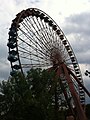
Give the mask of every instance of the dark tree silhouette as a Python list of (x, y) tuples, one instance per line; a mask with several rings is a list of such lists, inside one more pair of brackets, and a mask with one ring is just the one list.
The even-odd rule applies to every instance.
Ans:
[(63, 112), (60, 112), (58, 109), (56, 112), (55, 99), (55, 94), (56, 84), (58, 80), (59, 79), (53, 80), (53, 79), (55, 75), (54, 71), (50, 72), (50, 73), (45, 70), (37, 69), (32, 69), (26, 73), (28, 74), (26, 75), (25, 76), (18, 72), (12, 77), (8, 77), (10, 78), (6, 81), (2, 81), (4, 82), (0, 83), (0, 119), (3, 120), (40, 120), (58, 120), (58, 119), (62, 120), (64, 119), (63, 114)]

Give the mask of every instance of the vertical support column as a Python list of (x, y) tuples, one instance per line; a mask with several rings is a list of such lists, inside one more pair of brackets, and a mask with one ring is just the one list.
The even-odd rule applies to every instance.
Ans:
[[(68, 106), (70, 110), (73, 115), (74, 116), (75, 116), (74, 111), (69, 100), (68, 99), (68, 95), (66, 89), (65, 89), (63, 84), (62, 79), (60, 79), (60, 82), (61, 88), (63, 92), (65, 98), (67, 102)], [(63, 72), (64, 72), (63, 69), (64, 68), (60, 65), (57, 70), (56, 72), (56, 76), (61, 78), (61, 75), (62, 77), (65, 77)], [(64, 82), (65, 80), (67, 82), (65, 79), (66, 78), (64, 78)]]
[(77, 113), (78, 119), (79, 120), (87, 120), (83, 109), (80, 103), (79, 98), (79, 97), (76, 92), (72, 81), (68, 70), (67, 69), (66, 65), (64, 64), (62, 64), (63, 69), (64, 71), (64, 75), (65, 73), (66, 79), (68, 84), (73, 98), (75, 105)]
[(83, 90), (84, 88), (84, 90), (90, 98), (90, 93), (84, 86), (78, 79), (70, 70), (71, 69), (67, 68), (69, 72), (74, 78), (77, 82), (82, 88)]

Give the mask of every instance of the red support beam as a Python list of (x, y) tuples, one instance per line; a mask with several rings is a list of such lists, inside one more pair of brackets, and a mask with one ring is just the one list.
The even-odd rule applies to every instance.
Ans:
[(77, 113), (78, 119), (79, 120), (87, 120), (87, 118), (86, 117), (83, 109), (80, 102), (79, 97), (76, 92), (72, 81), (68, 70), (65, 64), (62, 64), (62, 65), (66, 79), (68, 84), (73, 98), (75, 105)]
[(79, 80), (67, 66), (67, 68), (69, 72), (77, 82), (82, 88), (83, 90), (84, 88), (84, 90), (90, 98), (90, 93)]
[[(74, 111), (71, 105), (70, 101), (68, 101), (68, 96), (65, 88), (64, 87), (64, 86), (61, 80), (60, 82), (61, 88), (65, 97), (66, 100), (70, 110), (73, 116), (75, 116)], [(60, 77), (60, 75), (64, 75), (62, 71), (62, 66), (59, 66), (59, 67), (56, 72), (56, 77)]]

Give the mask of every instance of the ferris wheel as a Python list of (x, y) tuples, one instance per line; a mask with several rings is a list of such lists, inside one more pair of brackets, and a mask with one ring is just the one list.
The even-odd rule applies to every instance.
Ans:
[[(7, 45), (9, 50), (9, 54), (8, 59), (10, 61), (12, 70), (11, 74), (15, 73), (14, 72), (19, 70), (20, 71), (23, 73), (32, 68), (37, 68), (48, 69), (48, 70), (52, 69), (56, 69), (56, 74), (59, 75), (62, 81), (63, 87), (65, 83), (69, 85), (69, 91), (66, 90), (66, 93), (74, 97), (73, 88), (75, 93), (76, 90), (75, 96), (79, 96), (78, 101), (79, 103), (77, 104), (85, 104), (85, 93), (84, 91), (85, 89), (83, 85), (83, 81), (78, 62), (69, 42), (61, 29), (53, 19), (47, 14), (41, 10), (36, 8), (30, 8), (25, 10), (24, 10), (17, 14), (16, 17), (12, 22), (9, 32), (9, 37)], [(75, 98), (73, 98), (73, 99), (76, 105), (77, 99), (75, 102)], [(66, 95), (65, 98), (68, 99), (68, 95)], [(72, 85), (68, 83), (72, 81)], [(64, 94), (65, 96), (65, 91)]]

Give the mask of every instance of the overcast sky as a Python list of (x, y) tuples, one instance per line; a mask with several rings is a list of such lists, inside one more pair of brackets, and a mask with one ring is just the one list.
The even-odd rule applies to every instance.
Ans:
[(15, 17), (15, 15), (21, 11), (21, 10), (29, 8), (34, 7), (38, 8), (42, 10), (51, 16), (57, 23), (61, 28), (65, 34), (73, 49), (79, 63), (83, 77), (84, 81), (86, 87), (90, 90), (89, 84), (90, 86), (90, 82), (89, 78), (84, 75), (85, 70), (88, 69), (90, 72), (90, 0), (0, 0), (0, 78), (1, 80), (5, 79), (9, 79), (8, 78), (10, 71), (10, 65), (7, 59), (8, 53), (7, 43), (8, 39), (8, 33), (10, 26), (11, 22)]

